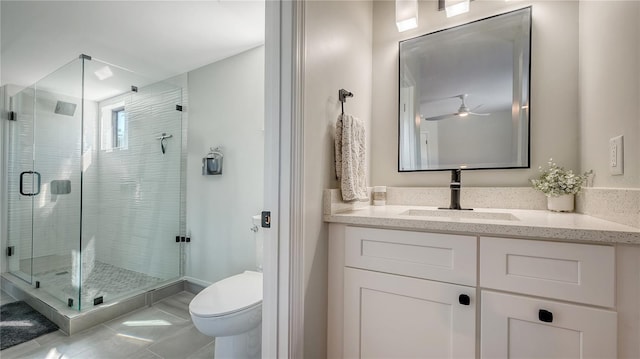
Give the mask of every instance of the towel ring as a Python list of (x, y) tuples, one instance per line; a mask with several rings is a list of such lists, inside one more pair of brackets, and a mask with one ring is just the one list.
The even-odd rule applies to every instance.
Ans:
[(344, 89), (340, 89), (339, 92), (339, 100), (341, 103), (341, 113), (344, 114), (344, 103), (346, 102), (346, 98), (348, 97), (352, 97), (354, 96), (353, 93)]

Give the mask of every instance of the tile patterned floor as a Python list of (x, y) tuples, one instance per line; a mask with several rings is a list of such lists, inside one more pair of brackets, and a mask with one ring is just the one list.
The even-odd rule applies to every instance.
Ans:
[[(94, 261), (90, 268), (83, 268), (83, 273), (84, 279), (82, 287), (82, 308), (92, 307), (94, 298), (103, 296), (105, 302), (112, 300), (135, 290), (149, 287), (161, 282), (162, 279), (111, 265), (104, 262)], [(67, 267), (36, 274), (36, 280), (40, 281), (42, 289), (46, 290), (51, 294), (65, 302), (67, 298), (77, 298), (77, 288), (73, 288), (72, 267)]]
[[(202, 335), (192, 324), (188, 311), (188, 305), (194, 294), (185, 291), (165, 299), (153, 305), (128, 314), (74, 335), (70, 337), (59, 331), (48, 334), (22, 344), (0, 351), (1, 359), (26, 358), (76, 358), (107, 359), (124, 358), (157, 359), (186, 359), (213, 358), (214, 346), (213, 338)], [(2, 304), (13, 300), (3, 291), (0, 300)]]

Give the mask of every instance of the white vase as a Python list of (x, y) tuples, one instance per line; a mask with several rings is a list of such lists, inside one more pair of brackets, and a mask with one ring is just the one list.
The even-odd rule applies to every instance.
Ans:
[(555, 197), (549, 196), (547, 198), (547, 206), (548, 210), (558, 212), (572, 212), (574, 209), (574, 200), (575, 194), (566, 194)]

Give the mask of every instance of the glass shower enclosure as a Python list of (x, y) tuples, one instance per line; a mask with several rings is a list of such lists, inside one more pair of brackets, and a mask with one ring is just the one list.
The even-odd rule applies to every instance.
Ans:
[(79, 58), (11, 97), (6, 151), (8, 155), (6, 172), (7, 192), (8, 267), (11, 274), (31, 284), (44, 302), (53, 300), (79, 311), (122, 298), (179, 278), (181, 267), (180, 245), (175, 239), (182, 229), (184, 203), (182, 170), (184, 163), (182, 113), (183, 92), (181, 87), (167, 82), (155, 82), (117, 66), (81, 54)]

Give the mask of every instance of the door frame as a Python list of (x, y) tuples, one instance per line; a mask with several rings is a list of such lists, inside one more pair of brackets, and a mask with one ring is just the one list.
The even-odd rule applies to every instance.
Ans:
[(272, 212), (271, 228), (265, 231), (263, 323), (262, 334), (262, 358), (303, 358), (304, 289), (302, 239), (303, 199), (303, 124), (302, 107), (304, 36), (304, 2), (289, 0), (267, 0), (265, 8), (266, 25), (265, 42), (265, 210)]

